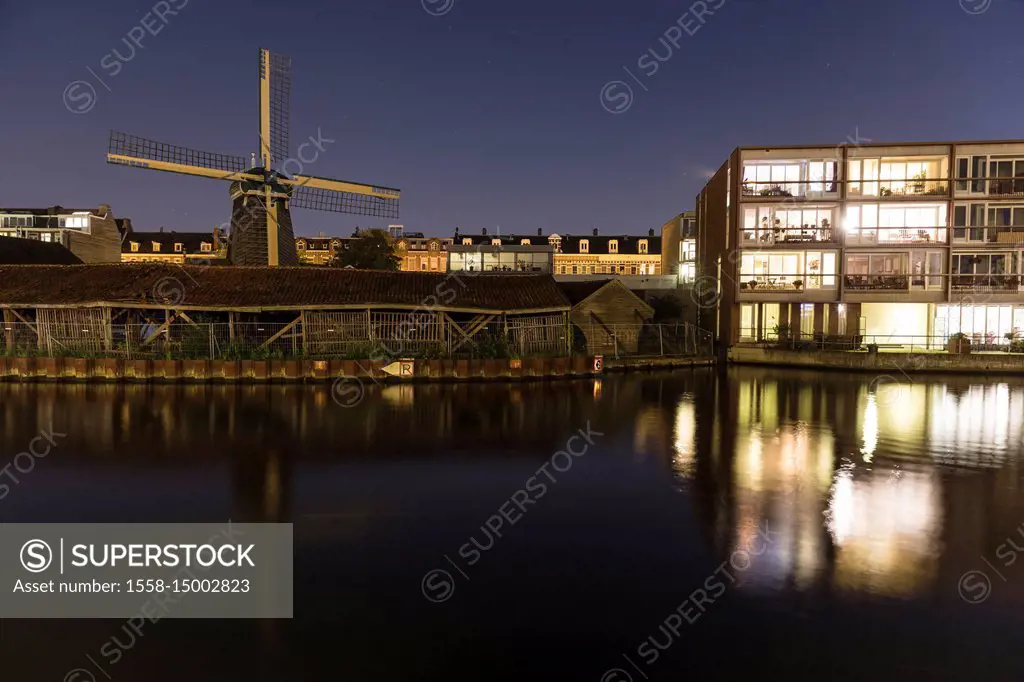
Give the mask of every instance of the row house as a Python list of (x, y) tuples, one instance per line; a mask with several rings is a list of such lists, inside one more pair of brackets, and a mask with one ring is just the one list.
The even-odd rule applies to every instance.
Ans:
[(156, 232), (139, 232), (129, 229), (122, 235), (121, 262), (161, 262), (181, 264), (201, 264), (226, 258), (227, 241), (218, 227), (209, 232), (181, 232), (160, 230)]
[(847, 144), (831, 147), (737, 148), (697, 196), (698, 272), (716, 287), (704, 317), (725, 345), (764, 340), (785, 332), (798, 338), (864, 338), (883, 343), (942, 345), (949, 335), (961, 331), (982, 347), (999, 347), (1024, 331), (1024, 141), (895, 144)]
[(582, 236), (553, 234), (545, 236), (540, 229), (535, 236), (517, 235), (489, 235), (485, 228), (480, 234), (468, 235), (456, 231), (453, 241), (456, 246), (525, 247), (550, 247), (553, 254), (553, 274), (558, 276), (577, 275), (640, 275), (649, 276), (662, 274), (662, 236), (655, 236), (653, 228), (646, 236), (628, 235), (603, 236), (595, 229), (590, 236)]

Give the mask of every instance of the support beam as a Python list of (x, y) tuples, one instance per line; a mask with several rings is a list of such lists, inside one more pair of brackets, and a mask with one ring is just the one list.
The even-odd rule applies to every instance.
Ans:
[(292, 330), (302, 321), (301, 315), (288, 324), (283, 328), (273, 335), (265, 342), (259, 348), (267, 348), (274, 342)]
[(11, 313), (12, 311), (5, 309), (3, 323), (4, 321), (6, 345), (9, 354), (14, 348), (15, 342), (15, 338), (14, 317)]

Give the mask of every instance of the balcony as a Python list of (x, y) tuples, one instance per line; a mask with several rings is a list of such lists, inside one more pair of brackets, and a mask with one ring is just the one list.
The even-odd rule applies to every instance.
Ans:
[(873, 275), (845, 275), (844, 280), (845, 289), (853, 291), (909, 291), (909, 276), (901, 274), (877, 274)]
[(821, 243), (836, 244), (840, 241), (838, 231), (833, 230), (830, 226), (820, 227), (811, 225), (795, 226), (790, 225), (785, 227), (779, 226), (771, 228), (766, 227), (743, 231), (741, 241), (742, 245), (769, 246), (779, 244), (791, 245), (798, 244), (817, 244)]

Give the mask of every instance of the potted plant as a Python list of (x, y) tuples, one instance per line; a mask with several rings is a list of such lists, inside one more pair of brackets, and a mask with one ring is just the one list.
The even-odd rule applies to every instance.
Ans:
[(969, 338), (963, 333), (954, 333), (949, 338), (947, 342), (947, 352), (951, 354), (969, 354), (971, 351), (971, 343)]
[(910, 189), (912, 193), (919, 194), (923, 194), (925, 190), (926, 173), (922, 170), (921, 172), (911, 177)]
[(750, 289), (755, 289), (758, 283), (756, 279), (752, 279), (747, 283)]
[(1016, 342), (1018, 334), (1016, 329), (1004, 334), (1004, 338), (1008, 341), (1007, 348), (1007, 352), (1013, 352), (1014, 347), (1017, 345)]
[(793, 283), (794, 288), (798, 291), (802, 290), (803, 282), (802, 280), (794, 280)]

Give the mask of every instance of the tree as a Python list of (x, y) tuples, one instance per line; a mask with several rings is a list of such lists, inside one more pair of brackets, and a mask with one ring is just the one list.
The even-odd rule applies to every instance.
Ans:
[(393, 241), (388, 233), (379, 229), (358, 231), (355, 238), (346, 245), (340, 246), (336, 252), (333, 264), (338, 267), (350, 267), (360, 269), (383, 270), (394, 271), (399, 269), (400, 259), (396, 254)]

